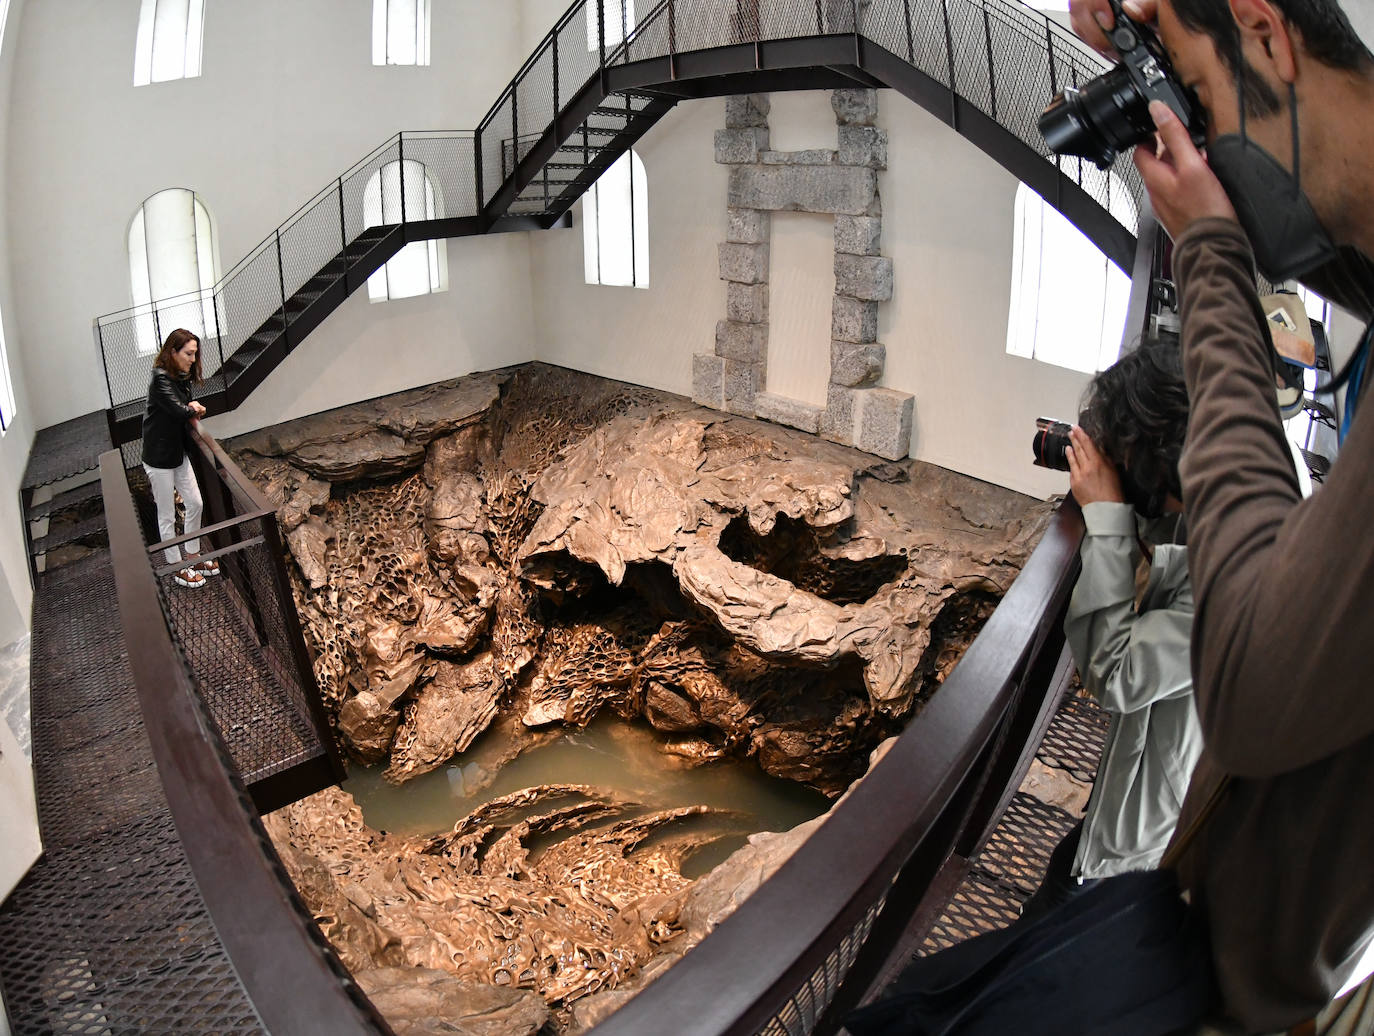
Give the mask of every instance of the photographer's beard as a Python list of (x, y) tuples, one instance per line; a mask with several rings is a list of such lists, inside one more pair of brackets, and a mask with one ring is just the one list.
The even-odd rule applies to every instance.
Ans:
[(1244, 87), (1244, 73), (1238, 64), (1239, 133), (1220, 135), (1207, 149), (1208, 163), (1232, 202), (1239, 221), (1251, 243), (1257, 265), (1266, 278), (1275, 283), (1285, 282), (1337, 258), (1337, 248), (1320, 222), (1306, 194), (1302, 191), (1296, 89), (1289, 83), (1293, 173), (1289, 173), (1269, 152), (1249, 138), (1246, 132), (1247, 99)]

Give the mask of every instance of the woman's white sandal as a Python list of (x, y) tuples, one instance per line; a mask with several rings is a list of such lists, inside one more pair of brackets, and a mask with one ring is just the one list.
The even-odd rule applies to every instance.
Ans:
[(203, 588), (206, 584), (206, 578), (193, 568), (188, 567), (174, 572), (174, 580), (178, 585), (189, 588)]

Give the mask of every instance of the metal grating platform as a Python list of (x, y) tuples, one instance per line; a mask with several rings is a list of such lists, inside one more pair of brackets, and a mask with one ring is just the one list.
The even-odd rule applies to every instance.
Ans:
[[(1005, 927), (1019, 918), (1021, 905), (1038, 889), (1053, 850), (1080, 818), (1024, 792), (1016, 792), (981, 853), (972, 860), (965, 879), (931, 929), (918, 954), (928, 954), (982, 934)], [(1047, 766), (1063, 770), (1076, 779), (1090, 783), (1095, 776), (1108, 724), (1108, 716), (1091, 698), (1070, 694), (1062, 703), (1036, 757)]]
[(933, 926), (920, 950), (921, 954), (931, 953), (984, 933), (1005, 927), (1019, 918), (1021, 906), (1038, 888), (1052, 851), (1079, 819), (1067, 812), (1024, 793), (1016, 793), (982, 853), (973, 862), (968, 875)]
[(26, 490), (34, 489), (94, 469), (98, 466), (100, 454), (112, 448), (106, 413), (101, 410), (37, 431), (20, 488)]
[(34, 609), (32, 711), (35, 768), (44, 856), (0, 908), (0, 983), (15, 1036), (90, 1033), (259, 1033), (264, 1029), (219, 942), (181, 848), (144, 732), (121, 635), (108, 554), (104, 552), (47, 576), (36, 593)]
[(1037, 759), (1046, 766), (1064, 771), (1077, 780), (1086, 783), (1094, 782), (1109, 723), (1108, 715), (1090, 698), (1071, 693), (1063, 702), (1037, 753)]

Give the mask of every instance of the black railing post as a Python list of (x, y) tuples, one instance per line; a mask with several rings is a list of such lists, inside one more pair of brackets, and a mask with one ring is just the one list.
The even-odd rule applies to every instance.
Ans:
[(605, 13), (604, 8), (605, 0), (597, 0), (598, 33), (599, 51), (599, 78), (601, 94), (604, 96), (607, 92), (606, 59), (605, 26)]
[(620, 13), (621, 30), (620, 45), (623, 51), (623, 61), (627, 63), (629, 59), (628, 48), (628, 28), (627, 7), (626, 0), (618, 0)]
[(816, 35), (824, 34), (825, 29), (824, 22), (824, 16), (822, 0), (816, 0), (815, 6), (816, 24)]
[(224, 364), (223, 337), (219, 316), (219, 292), (212, 291), (211, 298), (214, 321), (217, 350), (219, 357), (219, 367), (222, 371)]
[(553, 98), (553, 123), (555, 142), (560, 144), (562, 138), (558, 131), (560, 110), (559, 99), (559, 56), (558, 35), (556, 30), (553, 34), (552, 51), (552, 61), (553, 65), (552, 76)]
[(160, 320), (156, 302), (152, 302), (150, 306), (152, 314), (155, 332), (156, 345), (160, 348), (164, 341), (160, 329)]
[(518, 92), (517, 85), (513, 82), (511, 90), (512, 143), (512, 151), (511, 172), (513, 176), (520, 163), (518, 121)]
[(955, 75), (955, 63), (953, 49), (953, 37), (950, 22), (948, 6), (948, 0), (941, 0), (942, 8), (947, 60), (948, 82), (951, 103), (950, 122), (951, 127), (957, 131), (959, 126), (958, 109), (958, 99)]
[(1051, 97), (1057, 96), (1059, 90), (1057, 84), (1057, 71), (1054, 52), (1053, 36), (1050, 19), (1045, 17), (1045, 26), (1049, 71), (1051, 83)]
[(914, 39), (910, 5), (910, 0), (904, 0), (905, 20), (906, 37), (908, 46), (908, 63), (914, 66)]
[(405, 161), (404, 150), (403, 132), (398, 132), (398, 161), (400, 181), (401, 222), (403, 226), (406, 221)]
[(997, 117), (996, 90), (990, 22), (990, 17), (988, 7), (983, 6), (983, 15), (988, 73), (989, 77), (989, 93), (990, 109), (989, 114), (995, 121)]
[[(103, 341), (103, 333), (101, 325), (97, 319), (95, 326), (98, 347), (100, 351), (110, 405), (110, 409), (114, 408), (115, 404), (113, 395), (108, 356)], [(27, 518), (25, 518), (25, 527), (27, 530)], [(26, 514), (26, 511), (21, 511), (21, 514)]]
[(482, 131), (479, 127), (474, 136), (474, 171), (475, 205), (475, 215), (480, 218), (483, 212), (484, 204), (483, 174)]
[(339, 205), (339, 212), (341, 239), (340, 254), (344, 261), (346, 273), (347, 261), (346, 253), (347, 247), (347, 237), (343, 182), (341, 176), (337, 181)]
[(863, 67), (860, 39), (860, 27), (858, 5), (858, 0), (851, 0), (851, 5), (852, 23), (854, 36), (855, 54), (855, 63), (857, 67)]
[(279, 285), (282, 302), (282, 333), (288, 352), (291, 346), (288, 334), (288, 324), (284, 278), (284, 266), (283, 262), (280, 229), (275, 232), (276, 249), (279, 275)]
[(677, 70), (675, 0), (668, 0), (668, 26), (670, 69), (670, 78), (675, 81), (677, 77)]

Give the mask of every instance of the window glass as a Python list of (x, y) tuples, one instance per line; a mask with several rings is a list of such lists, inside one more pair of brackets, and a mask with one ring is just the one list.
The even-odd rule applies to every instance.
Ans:
[[(1119, 355), (1130, 291), (1130, 279), (1060, 213), (1022, 183), (1015, 198), (1012, 283), (1007, 342), (1008, 353), (1090, 373), (1109, 367)], [(1113, 176), (1109, 189), (1113, 212), (1128, 227), (1136, 222), (1135, 206), (1122, 185)]]
[(203, 42), (204, 0), (142, 0), (136, 40), (134, 86), (200, 76)]
[(14, 419), (16, 408), (16, 402), (13, 390), (3, 328), (3, 321), (0, 321), (0, 435), (9, 429)]
[(428, 66), (430, 62), (430, 0), (374, 0), (373, 8), (372, 63), (376, 65), (405, 65)]
[(649, 284), (649, 249), (647, 219), (647, 184), (643, 162), (631, 149), (615, 162), (588, 191), (583, 199), (584, 267), (586, 283), (647, 288)]
[[(605, 19), (605, 43), (608, 50), (622, 42), (635, 28), (634, 0), (604, 0), (604, 13), (599, 16)], [(598, 52), (600, 47), (600, 37), (598, 29), (598, 8), (596, 0), (588, 0), (586, 7), (587, 45), (589, 51)]]
[[(205, 341), (216, 336), (217, 326), (213, 291), (218, 279), (218, 253), (212, 216), (197, 194), (184, 188), (172, 188), (154, 194), (141, 205), (130, 224), (128, 243), (131, 296), (137, 311), (135, 318), (138, 351), (145, 355), (156, 354), (165, 335), (177, 327), (186, 327)], [(155, 317), (152, 304), (158, 303)]]
[[(402, 162), (389, 162), (374, 173), (365, 187), (363, 196), (364, 222), (367, 227), (402, 222), (402, 183), (404, 179), (405, 220), (442, 218), (442, 199), (422, 162), (406, 159), (402, 178)], [(447, 290), (446, 243), (440, 239), (409, 243), (368, 279), (369, 299), (374, 302), (412, 297)]]

